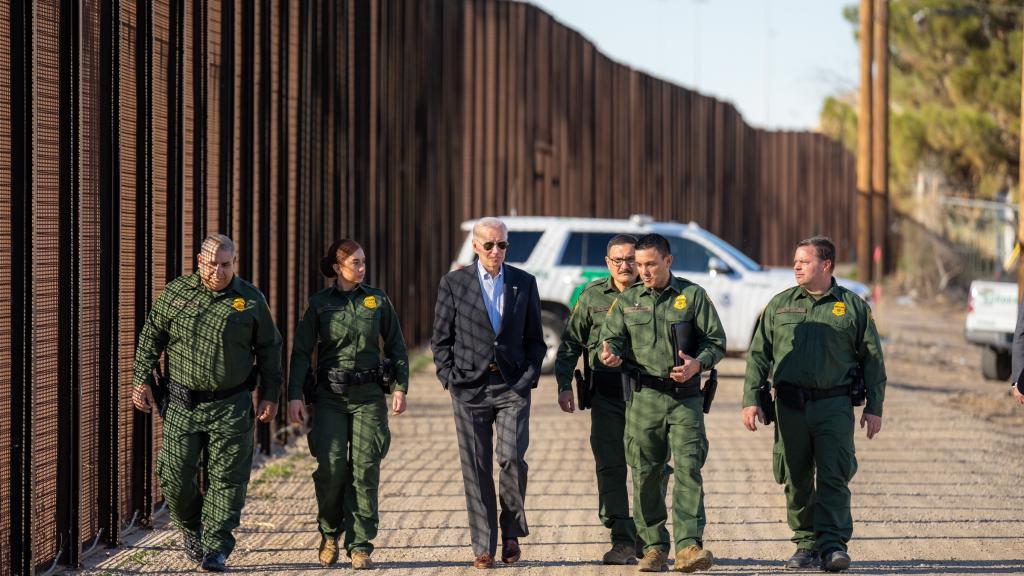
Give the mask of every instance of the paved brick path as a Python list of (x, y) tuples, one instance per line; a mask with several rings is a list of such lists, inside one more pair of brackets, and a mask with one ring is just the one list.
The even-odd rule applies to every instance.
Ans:
[[(1019, 432), (955, 409), (943, 400), (927, 368), (892, 362), (884, 432), (869, 443), (858, 430), (857, 445), (860, 469), (853, 483), (855, 534), (851, 549), (856, 573), (966, 574), (1024, 573), (1024, 498), (1019, 487), (1024, 467), (1019, 459)], [(478, 574), (469, 565), (471, 553), (450, 401), (429, 372), (414, 378), (408, 414), (391, 420), (393, 443), (383, 466), (381, 493), (381, 528), (374, 557), (381, 574)], [(527, 499), (531, 536), (523, 540), (523, 560), (513, 568), (516, 574), (634, 574), (636, 567), (605, 567), (596, 563), (607, 546), (607, 534), (596, 518), (596, 484), (588, 441), (589, 413), (564, 414), (556, 408), (553, 379), (545, 378), (534, 396), (529, 453), (530, 477)], [(739, 422), (740, 387), (744, 364), (739, 358), (723, 362), (718, 400), (707, 421), (711, 449), (704, 471), (708, 520), (706, 544), (718, 558), (712, 573), (780, 573), (779, 560), (793, 552), (784, 518), (784, 496), (771, 479), (771, 430), (748, 433)], [(302, 440), (256, 470), (238, 536), (238, 546), (229, 563), (234, 574), (318, 574), (347, 568), (322, 569), (316, 562), (315, 502), (310, 477), (314, 464)], [(155, 530), (134, 533), (124, 549), (90, 557), (88, 574), (183, 573), (191, 571), (164, 516)]]

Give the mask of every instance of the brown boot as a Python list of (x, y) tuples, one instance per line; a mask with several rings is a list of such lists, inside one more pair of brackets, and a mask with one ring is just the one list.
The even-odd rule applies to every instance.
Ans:
[(661, 572), (667, 570), (667, 552), (661, 550), (656, 548), (651, 548), (645, 552), (644, 557), (638, 561), (638, 569), (642, 572)]
[(607, 565), (621, 565), (632, 564), (637, 562), (635, 555), (636, 550), (635, 546), (618, 543), (603, 555), (602, 562)]
[(373, 569), (373, 564), (370, 558), (370, 554), (364, 551), (357, 550), (351, 553), (351, 563), (352, 569), (358, 570), (367, 569)]
[(690, 545), (677, 552), (676, 556), (674, 569), (686, 573), (709, 569), (713, 563), (713, 556), (711, 552), (696, 545)]
[(318, 555), (319, 560), (322, 566), (331, 566), (337, 562), (339, 552), (337, 544), (337, 537), (322, 535), (321, 542), (319, 546)]

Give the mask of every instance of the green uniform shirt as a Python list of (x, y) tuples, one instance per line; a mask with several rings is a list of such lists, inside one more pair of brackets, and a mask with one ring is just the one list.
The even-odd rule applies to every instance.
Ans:
[(149, 383), (152, 368), (158, 363), (161, 353), (166, 352), (168, 360), (168, 377), (176, 383), (192, 390), (210, 391), (229, 389), (239, 385), (248, 379), (255, 359), (260, 371), (261, 398), (277, 402), (282, 380), (282, 339), (274, 324), (264, 296), (255, 286), (235, 276), (226, 288), (220, 292), (210, 290), (203, 284), (199, 275), (195, 273), (177, 278), (168, 284), (151, 309), (139, 337), (134, 367), (134, 385)]
[(345, 293), (333, 286), (324, 289), (310, 297), (308, 306), (299, 323), (295, 334), (291, 358), (288, 394), (289, 400), (302, 399), (302, 385), (310, 368), (313, 349), (316, 345), (318, 371), (322, 374), (331, 369), (341, 369), (347, 371), (361, 371), (378, 369), (380, 360), (379, 339), (383, 339), (385, 356), (393, 363), (396, 373), (396, 391), (408, 391), (409, 371), (408, 356), (403, 336), (394, 307), (383, 291), (360, 283), (353, 291)]
[(675, 364), (676, 355), (671, 342), (671, 325), (683, 321), (692, 321), (700, 340), (696, 357), (702, 370), (710, 369), (725, 356), (726, 337), (716, 310), (704, 290), (698, 285), (679, 277), (672, 277), (669, 284), (660, 293), (639, 283), (622, 293), (608, 311), (601, 338), (607, 341), (611, 352), (636, 365), (647, 375), (667, 378)]
[(833, 278), (830, 290), (816, 301), (801, 287), (794, 287), (777, 294), (766, 306), (756, 329), (748, 354), (743, 407), (757, 405), (756, 390), (768, 378), (774, 366), (774, 383), (785, 383), (806, 388), (824, 389), (851, 384), (849, 370), (859, 365), (863, 371), (867, 394), (865, 413), (881, 416), (886, 377), (881, 347), (876, 327), (868, 304), (857, 295), (837, 284)]
[(611, 305), (620, 293), (616, 288), (611, 277), (594, 280), (586, 286), (580, 295), (566, 325), (557, 354), (555, 374), (559, 392), (571, 390), (573, 381), (573, 373), (580, 355), (586, 351), (589, 355), (589, 365), (593, 371), (619, 373), (621, 368), (609, 368), (600, 362), (601, 345), (600, 343), (601, 329)]

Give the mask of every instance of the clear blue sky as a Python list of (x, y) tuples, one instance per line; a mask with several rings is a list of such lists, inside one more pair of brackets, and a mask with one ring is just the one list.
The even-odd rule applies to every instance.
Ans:
[(590, 39), (604, 54), (626, 65), (734, 104), (749, 123), (761, 128), (806, 130), (817, 128), (821, 104), (826, 96), (857, 89), (859, 54), (851, 26), (842, 17), (843, 6), (858, 3), (854, 0), (528, 0)]

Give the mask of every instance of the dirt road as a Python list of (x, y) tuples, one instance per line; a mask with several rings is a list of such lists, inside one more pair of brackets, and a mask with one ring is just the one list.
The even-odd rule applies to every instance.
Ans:
[[(1024, 473), (1020, 447), (1024, 430), (1024, 408), (1010, 404), (1004, 384), (981, 380), (977, 351), (962, 341), (963, 312), (938, 306), (884, 304), (876, 313), (885, 342), (889, 378), (883, 432), (871, 442), (857, 431), (859, 471), (852, 484), (855, 531), (850, 547), (854, 572), (868, 574), (1024, 574), (1024, 493), (1020, 488)], [(381, 528), (374, 557), (382, 574), (479, 574), (467, 565), (472, 560), (450, 400), (429, 372), (414, 378), (408, 414), (390, 420), (394, 438), (382, 471)], [(704, 472), (708, 522), (705, 545), (718, 557), (712, 573), (779, 573), (781, 560), (793, 552), (786, 524), (782, 489), (771, 480), (771, 429), (748, 433), (740, 423), (740, 390), (745, 362), (732, 357), (722, 363), (718, 399), (707, 421), (711, 450)], [(634, 574), (636, 567), (605, 567), (596, 562), (607, 547), (607, 535), (596, 516), (596, 484), (588, 441), (590, 413), (562, 414), (556, 405), (553, 380), (545, 377), (534, 396), (529, 453), (530, 477), (527, 502), (532, 535), (523, 540), (523, 560), (514, 567), (515, 574)], [(235, 551), (228, 564), (238, 574), (328, 574), (316, 562), (315, 503), (310, 475), (315, 465), (302, 439), (255, 472)], [(189, 573), (175, 532), (166, 526), (166, 514), (156, 529), (131, 535), (125, 548), (89, 557), (87, 574)]]

